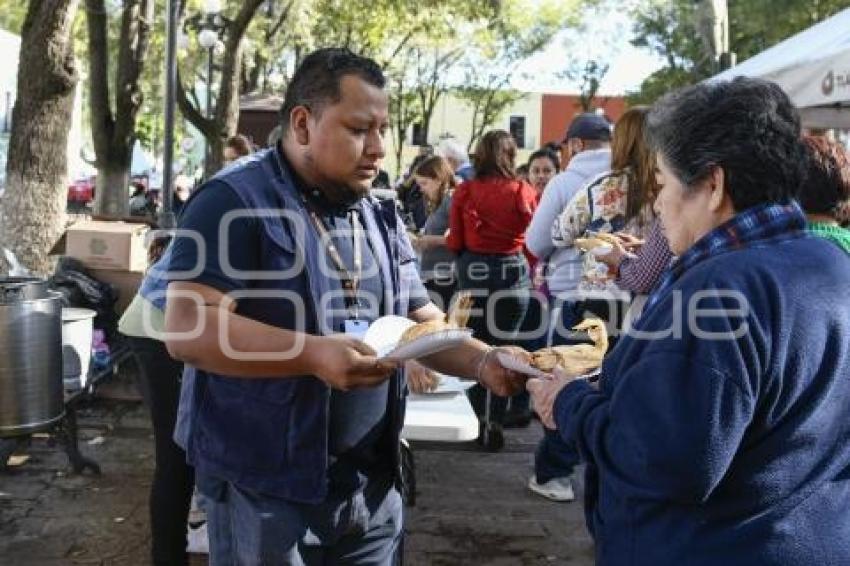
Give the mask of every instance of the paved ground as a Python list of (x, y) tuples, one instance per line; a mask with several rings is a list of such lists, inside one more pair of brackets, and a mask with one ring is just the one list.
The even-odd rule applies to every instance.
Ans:
[[(0, 474), (0, 565), (30, 566), (77, 565), (147, 565), (148, 538), (147, 497), (152, 466), (152, 440), (149, 422), (139, 402), (99, 401), (81, 415), (82, 450), (101, 464), (104, 472), (101, 477), (68, 475), (64, 453), (45, 438), (36, 438), (22, 453), (30, 456), (29, 461)], [(525, 487), (534, 446), (541, 433), (537, 422), (527, 429), (509, 432), (506, 450), (496, 454), (482, 453), (472, 446), (419, 445), (414, 447), (418, 480), (418, 499), (407, 520), (406, 564), (413, 565), (481, 565), (592, 564), (592, 546), (583, 524), (580, 503), (564, 504), (549, 503), (529, 493)], [(194, 564), (207, 564), (200, 556)]]

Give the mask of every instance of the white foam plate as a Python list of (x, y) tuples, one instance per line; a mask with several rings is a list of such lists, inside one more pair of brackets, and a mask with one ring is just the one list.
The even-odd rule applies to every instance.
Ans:
[(401, 336), (405, 331), (416, 323), (408, 318), (394, 315), (377, 318), (370, 326), (362, 340), (380, 354), (388, 352), (395, 348)]
[(496, 352), (497, 359), (502, 366), (508, 369), (537, 378), (548, 378), (550, 375), (505, 352), (501, 352)]
[(454, 348), (469, 340), (472, 336), (472, 331), (468, 329), (450, 329), (422, 336), (408, 343), (392, 348), (388, 351), (382, 350), (377, 350), (379, 357), (403, 361), (420, 358), (448, 349)]
[(392, 315), (379, 318), (371, 324), (364, 337), (363, 341), (377, 352), (379, 358), (390, 358), (401, 361), (420, 358), (443, 350), (456, 347), (470, 338), (473, 332), (469, 329), (450, 329), (422, 336), (406, 344), (399, 346), (398, 342), (405, 331), (417, 323), (407, 318)]
[(601, 256), (609, 254), (613, 250), (613, 246), (609, 244), (601, 245), (593, 248), (588, 252), (595, 256)]

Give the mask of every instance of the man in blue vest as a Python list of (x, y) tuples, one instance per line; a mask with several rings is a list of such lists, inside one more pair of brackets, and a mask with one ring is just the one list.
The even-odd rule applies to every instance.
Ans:
[[(366, 198), (385, 152), (383, 139), (388, 127), (388, 102), (383, 73), (374, 62), (343, 49), (322, 49), (307, 56), (292, 77), (281, 112), (281, 144), (238, 162), (195, 191), (181, 218), (181, 228), (201, 237), (176, 237), (170, 259), (166, 314), (167, 346), (172, 356), (187, 363), (177, 435), (196, 470), (198, 489), (207, 497), (211, 565), (298, 564), (392, 564), (402, 530), (402, 504), (396, 487), (398, 444), (404, 416), (405, 381), (395, 362), (382, 360), (361, 340), (370, 323), (382, 315), (401, 315), (420, 322), (444, 316), (429, 300), (418, 277), (413, 252), (393, 204)], [(476, 380), (503, 396), (520, 391), (525, 379), (501, 367), (487, 345), (472, 340), (462, 346), (421, 360), (430, 368)]]

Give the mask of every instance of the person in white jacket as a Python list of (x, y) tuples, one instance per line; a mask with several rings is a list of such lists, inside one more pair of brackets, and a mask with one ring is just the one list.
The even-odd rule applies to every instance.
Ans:
[(563, 160), (569, 162), (564, 171), (554, 177), (548, 184), (526, 233), (526, 245), (529, 251), (546, 265), (546, 279), (549, 293), (555, 297), (576, 289), (581, 278), (582, 264), (578, 251), (573, 247), (555, 248), (552, 239), (552, 228), (556, 219), (579, 189), (594, 177), (609, 170), (611, 157), (610, 147), (611, 127), (603, 117), (589, 112), (578, 116), (571, 122), (561, 146)]
[[(556, 220), (576, 193), (593, 178), (609, 170), (611, 166), (611, 126), (604, 117), (591, 113), (585, 113), (573, 118), (561, 145), (562, 161), (568, 163), (564, 171), (557, 175), (548, 183), (526, 233), (526, 248), (538, 258), (545, 271), (547, 287), (556, 308), (550, 309), (554, 318), (549, 323), (550, 346), (564, 344), (568, 339), (567, 333), (578, 321), (575, 303), (568, 299), (577, 289), (583, 272), (581, 255), (574, 247), (557, 248), (553, 245), (552, 229)], [(532, 491), (554, 501), (573, 501), (574, 493), (570, 477), (579, 458), (575, 448), (567, 444), (555, 434), (545, 431), (546, 435), (538, 447), (535, 457), (535, 470), (527, 485)]]

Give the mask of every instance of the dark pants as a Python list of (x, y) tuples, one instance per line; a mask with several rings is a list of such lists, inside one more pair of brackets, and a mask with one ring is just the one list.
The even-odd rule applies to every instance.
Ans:
[(569, 477), (580, 460), (578, 453), (573, 443), (565, 441), (557, 430), (552, 430), (544, 428), (544, 436), (539, 443), (535, 452), (534, 471), (537, 482), (542, 484), (556, 478)]
[(188, 565), (186, 550), (187, 524), (194, 484), (194, 471), (186, 462), (186, 454), (173, 440), (181, 384), (182, 364), (171, 358), (162, 342), (145, 338), (128, 337), (137, 359), (140, 371), (142, 393), (150, 410), (153, 425), (155, 448), (155, 471), (150, 493), (149, 505), (152, 543), (152, 564), (157, 565)]
[(457, 283), (455, 277), (449, 277), (445, 278), (438, 278), (426, 280), (424, 284), (433, 302), (445, 312), (447, 312), (451, 305), (451, 301), (457, 287)]
[[(391, 566), (396, 563), (403, 530), (403, 506), (400, 494), (388, 480), (370, 480), (362, 490), (347, 494), (330, 493), (324, 502), (317, 504), (296, 503), (265, 495), (218, 480), (211, 480), (217, 485), (214, 493), (206, 493), (211, 566), (305, 566), (334, 565)], [(199, 477), (204, 485), (210, 482)]]
[[(517, 343), (529, 352), (533, 352), (546, 347), (549, 333), (549, 300), (547, 296), (533, 289), (530, 293), (530, 298), (526, 315), (521, 326), (522, 337)], [(530, 407), (530, 397), (528, 392), (523, 392), (510, 398), (509, 413), (520, 416), (528, 414)]]
[[(457, 258), (458, 290), (472, 290), (474, 299), (473, 313), (469, 323), (475, 337), (492, 346), (516, 344), (516, 333), (520, 330), (529, 305), (530, 283), (527, 261), (522, 254), (502, 255), (488, 255), (465, 252)], [(490, 421), (499, 424), (503, 422), (508, 399), (491, 395)], [(478, 415), (484, 413), (485, 390), (478, 384), (469, 389), (470, 402)]]
[[(535, 453), (535, 461), (534, 472), (538, 483), (545, 483), (553, 479), (570, 476), (580, 460), (579, 455), (574, 445), (564, 440), (558, 431), (554, 431), (544, 428), (544, 436), (539, 443)], [(554, 327), (550, 346), (572, 345), (582, 342), (570, 331), (573, 326), (582, 320), (582, 310), (579, 304), (570, 302), (552, 300), (551, 315), (560, 317), (549, 322)]]

